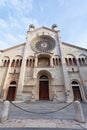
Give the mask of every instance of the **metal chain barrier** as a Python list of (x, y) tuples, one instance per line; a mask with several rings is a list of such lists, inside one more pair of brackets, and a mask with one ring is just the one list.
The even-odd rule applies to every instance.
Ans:
[(29, 113), (36, 114), (49, 114), (61, 111), (62, 110), (73, 104), (73, 102), (66, 105), (56, 110), (48, 112), (38, 112), (26, 110), (24, 108), (20, 107), (19, 106), (15, 104), (10, 101), (11, 104), (21, 110)]

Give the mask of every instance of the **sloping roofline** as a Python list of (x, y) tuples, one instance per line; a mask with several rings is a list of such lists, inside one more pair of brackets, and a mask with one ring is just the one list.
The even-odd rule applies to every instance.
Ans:
[(87, 51), (87, 49), (85, 49), (85, 48), (74, 45), (67, 43), (62, 41), (63, 44), (66, 45), (77, 48), (83, 50)]
[(27, 43), (22, 43), (20, 44), (15, 46), (2, 50), (0, 50), (0, 52), (4, 52), (17, 48), (18, 47), (23, 46)]
[[(27, 43), (25, 42), (20, 44), (19, 44), (15, 46), (2, 50), (0, 50), (0, 52), (5, 52), (13, 49), (18, 47), (23, 46)], [(74, 45), (73, 45), (69, 43), (63, 42), (62, 40), (62, 44), (66, 45), (80, 49), (87, 51), (87, 49), (85, 49), (85, 48)], [(42, 28), (47, 29), (51, 31), (58, 32), (52, 29), (50, 29), (44, 26), (41, 27), (34, 30), (32, 31), (38, 30)], [(32, 32), (31, 30), (30, 32)]]
[(41, 27), (33, 29), (35, 30), (29, 31), (27, 32), (33, 32), (39, 30), (43, 28), (49, 30), (53, 32), (57, 32), (57, 31), (44, 26)]
[[(25, 43), (22, 43), (18, 45), (12, 47), (2, 50), (0, 50), (0, 52), (5, 52), (13, 49), (21, 46), (23, 46), (27, 43), (23, 42)], [(62, 44), (66, 45), (80, 49), (87, 51), (87, 49), (85, 49), (85, 48), (74, 45), (67, 43), (62, 41)]]

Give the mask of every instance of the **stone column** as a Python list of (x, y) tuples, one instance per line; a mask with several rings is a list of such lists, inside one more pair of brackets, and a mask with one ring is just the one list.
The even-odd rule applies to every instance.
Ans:
[(36, 55), (35, 62), (35, 67), (39, 66), (38, 65), (38, 57)]
[(70, 85), (69, 78), (66, 66), (66, 64), (64, 60), (66, 59), (63, 58), (61, 59), (62, 63), (62, 67), (64, 80), (65, 89), (67, 101), (65, 102), (69, 103), (72, 102), (71, 96), (71, 92)]
[(26, 66), (26, 61), (25, 56), (23, 59), (21, 68), (20, 73), (18, 85), (17, 94), (17, 98), (21, 98), (22, 93), (23, 91), (24, 79), (25, 72)]
[(50, 61), (50, 66), (53, 67), (53, 58), (51, 56)]
[(64, 83), (66, 94), (66, 102), (68, 103), (72, 102), (71, 94), (70, 90), (71, 92), (70, 88), (70, 85), (69, 78), (66, 65), (64, 54), (64, 51), (62, 47), (62, 44), (60, 36), (60, 31), (58, 31), (57, 34), (59, 46), (60, 51), (61, 61), (63, 73)]

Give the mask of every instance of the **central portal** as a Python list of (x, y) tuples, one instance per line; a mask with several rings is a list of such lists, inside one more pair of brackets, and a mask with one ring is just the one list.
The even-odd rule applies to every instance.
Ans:
[(39, 100), (49, 100), (49, 81), (47, 76), (43, 75), (42, 75), (39, 80)]

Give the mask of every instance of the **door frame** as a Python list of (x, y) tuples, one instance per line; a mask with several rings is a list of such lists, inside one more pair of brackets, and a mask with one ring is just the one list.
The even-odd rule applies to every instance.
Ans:
[[(39, 81), (39, 100), (49, 100), (49, 81)], [(45, 86), (48, 88), (45, 88), (45, 87), (44, 85), (41, 91), (41, 82), (45, 85), (47, 82), (47, 86)], [(42, 97), (40, 92), (43, 90), (44, 90), (43, 95)], [(47, 92), (46, 94), (45, 96), (45, 92)], [(46, 90), (48, 91), (45, 91)]]
[(39, 100), (39, 86), (40, 76), (45, 75), (48, 77), (49, 83), (49, 100), (53, 100), (52, 101), (54, 100), (53, 91), (53, 84), (52, 86), (53, 78), (54, 78), (52, 74), (52, 73), (45, 69), (43, 70), (38, 70), (36, 74), (36, 92), (35, 99), (38, 100)]
[[(16, 86), (11, 86), (8, 88), (7, 99), (7, 100), (14, 101), (16, 96)], [(11, 90), (13, 95), (12, 97), (11, 95), (11, 100), (9, 95), (11, 92)], [(12, 89), (13, 87), (13, 91)]]
[[(83, 100), (83, 96), (81, 90), (82, 90), (80, 86), (80, 83), (76, 80), (72, 80), (71, 84), (73, 96), (73, 101), (75, 98), (75, 96), (73, 91), (73, 87), (78, 87), (80, 96), (81, 98), (81, 102)], [(76, 83), (73, 83), (74, 82)]]
[[(47, 75), (43, 74), (39, 77), (39, 101), (40, 100), (49, 100), (49, 79)], [(47, 88), (48, 94), (47, 92), (48, 98), (46, 99), (40, 99), (40, 93), (41, 85), (40, 87), (41, 83), (40, 82), (45, 82), (43, 83), (47, 82), (48, 84)], [(41, 78), (43, 76), (46, 78)], [(44, 88), (44, 90), (45, 90), (45, 89)]]
[(74, 90), (75, 92), (75, 86), (77, 88), (79, 92), (78, 92), (80, 99), (76, 99), (77, 100), (81, 100), (82, 102), (82, 98), (80, 90), (79, 85), (72, 85), (73, 93), (73, 97), (75, 102), (75, 96)]
[[(10, 98), (9, 97), (9, 95), (8, 95), (10, 91), (10, 88), (16, 88), (11, 92), (14, 94), (13, 98), (13, 102), (15, 100), (17, 88), (17, 83), (14, 81), (11, 82), (10, 82), (7, 93), (7, 95), (6, 99)], [(14, 82), (16, 83), (14, 84), (13, 82)]]

